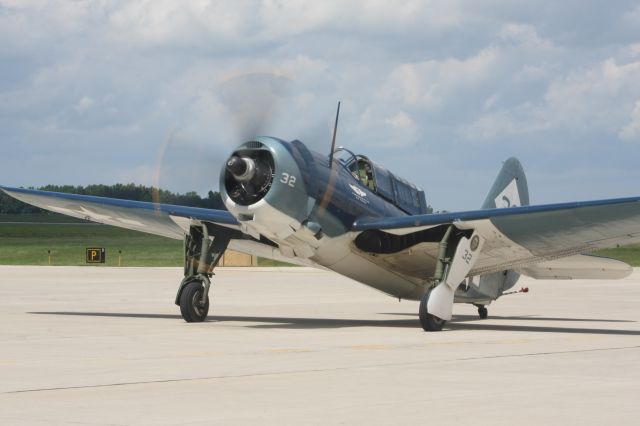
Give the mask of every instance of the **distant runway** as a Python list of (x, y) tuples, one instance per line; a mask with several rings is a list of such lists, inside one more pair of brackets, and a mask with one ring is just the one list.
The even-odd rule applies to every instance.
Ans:
[(423, 333), (417, 320), (417, 302), (400, 302), (335, 274), (303, 268), (218, 269), (214, 281), (210, 320), (197, 325), (183, 322), (173, 301), (182, 270), (173, 268), (38, 267), (0, 266), (0, 425), (63, 424), (86, 425), (337, 424), (468, 424), (472, 425), (637, 424), (640, 413), (640, 269), (622, 281), (539, 281), (524, 279), (517, 286), (529, 286), (530, 293), (507, 296), (490, 306), (488, 320), (478, 320), (475, 307), (455, 305), (453, 322), (441, 333)]

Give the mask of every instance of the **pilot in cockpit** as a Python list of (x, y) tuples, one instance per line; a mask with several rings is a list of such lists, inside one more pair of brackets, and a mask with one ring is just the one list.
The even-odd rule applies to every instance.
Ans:
[(359, 168), (359, 178), (361, 182), (371, 190), (375, 190), (375, 186), (373, 176), (373, 172), (371, 166), (368, 162), (364, 161), (360, 161)]

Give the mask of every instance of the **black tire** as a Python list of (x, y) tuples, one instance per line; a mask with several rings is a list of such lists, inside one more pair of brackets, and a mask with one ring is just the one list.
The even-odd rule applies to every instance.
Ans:
[(204, 306), (200, 306), (200, 301), (204, 290), (202, 282), (194, 281), (187, 284), (182, 290), (180, 298), (180, 309), (182, 317), (186, 322), (202, 322), (207, 318), (209, 307), (209, 299), (208, 295)]
[(488, 317), (488, 309), (484, 306), (479, 306), (478, 309), (478, 314), (480, 319), (487, 319)]
[(429, 313), (427, 309), (428, 300), (432, 289), (429, 289), (424, 295), (421, 300), (419, 308), (419, 315), (420, 323), (424, 331), (441, 331), (447, 321)]

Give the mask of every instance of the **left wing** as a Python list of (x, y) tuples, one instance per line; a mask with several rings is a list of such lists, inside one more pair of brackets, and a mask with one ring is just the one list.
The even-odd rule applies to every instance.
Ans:
[(424, 256), (436, 257), (437, 244), (442, 233), (437, 231), (451, 224), (460, 230), (475, 229), (486, 239), (480, 257), (469, 275), (478, 275), (510, 269), (525, 269), (531, 265), (593, 251), (599, 249), (640, 242), (640, 197), (630, 198), (481, 210), (453, 213), (418, 215), (393, 218), (373, 219), (362, 219), (355, 222), (352, 229), (361, 234), (367, 232), (380, 232), (388, 239), (408, 240), (413, 242), (396, 245), (404, 249), (393, 253), (387, 252), (388, 263), (398, 271), (412, 275), (428, 273), (419, 264), (425, 264)]
[(181, 206), (101, 197), (16, 188), (0, 187), (5, 193), (21, 201), (47, 210), (82, 219), (176, 239), (183, 239), (185, 232), (184, 226), (190, 219), (194, 219), (239, 230), (239, 225), (235, 218), (228, 211)]

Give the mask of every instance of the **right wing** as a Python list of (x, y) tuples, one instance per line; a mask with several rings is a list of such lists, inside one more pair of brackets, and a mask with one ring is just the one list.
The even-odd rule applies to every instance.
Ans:
[(183, 239), (190, 219), (194, 219), (239, 230), (239, 225), (233, 215), (227, 211), (127, 200), (102, 197), (44, 191), (19, 188), (0, 187), (7, 194), (21, 201), (47, 210), (82, 219), (176, 239)]
[[(318, 267), (313, 262), (307, 259), (283, 256), (275, 244), (263, 238), (257, 239), (242, 232), (239, 223), (231, 213), (225, 210), (219, 210), (146, 202), (101, 197), (18, 188), (0, 187), (1, 190), (12, 197), (29, 204), (51, 211), (78, 218), (100, 223), (180, 240), (188, 233), (191, 219), (231, 229), (233, 234), (229, 243), (230, 249), (258, 256), (294, 264)], [(215, 236), (215, 231), (210, 234)]]
[[(240, 225), (234, 216), (227, 211), (147, 202), (126, 200), (88, 195), (69, 194), (58, 192), (41, 191), (33, 189), (11, 188), (0, 186), (1, 190), (12, 197), (29, 204), (58, 213), (105, 224), (180, 240), (189, 232), (189, 227), (192, 219), (197, 221), (231, 229), (233, 234), (229, 243), (229, 249), (270, 259), (307, 266), (318, 266), (308, 259), (285, 257), (274, 243), (263, 238), (257, 239), (241, 231)], [(210, 234), (215, 237), (215, 230)]]

